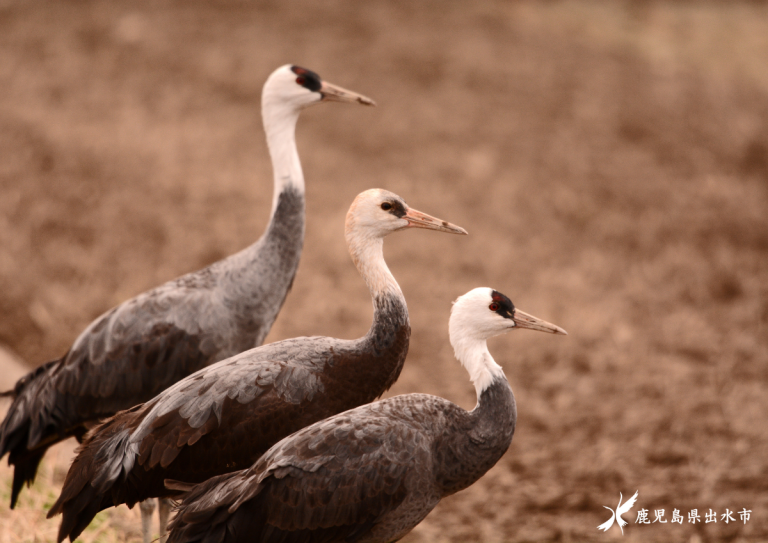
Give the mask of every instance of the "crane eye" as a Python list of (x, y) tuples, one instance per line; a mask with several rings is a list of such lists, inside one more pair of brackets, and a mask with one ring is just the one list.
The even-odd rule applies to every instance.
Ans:
[(296, 78), (296, 83), (303, 86), (305, 83), (305, 78), (302, 76), (300, 76)]
[(392, 204), (388, 202), (385, 202), (381, 204), (381, 209), (385, 211), (388, 211), (392, 209)]
[(499, 304), (495, 302), (494, 302), (490, 304), (489, 307), (490, 310), (495, 312), (499, 310)]

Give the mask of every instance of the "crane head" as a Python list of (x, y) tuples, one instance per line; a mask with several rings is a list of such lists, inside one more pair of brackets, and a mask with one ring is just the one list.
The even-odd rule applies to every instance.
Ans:
[(265, 82), (262, 98), (263, 102), (279, 102), (284, 103), (298, 110), (323, 101), (334, 101), (352, 103), (358, 103), (364, 105), (375, 105), (374, 101), (365, 96), (332, 84), (325, 81), (314, 71), (294, 65), (284, 65), (273, 72)]
[(449, 326), (452, 338), (462, 336), (472, 336), (477, 339), (484, 340), (517, 328), (523, 328), (555, 334), (568, 334), (565, 330), (551, 323), (517, 309), (507, 296), (493, 289), (483, 287), (474, 289), (456, 300), (452, 308)]

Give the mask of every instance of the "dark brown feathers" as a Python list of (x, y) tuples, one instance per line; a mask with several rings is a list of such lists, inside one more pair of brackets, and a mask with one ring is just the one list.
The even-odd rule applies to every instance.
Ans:
[(358, 408), (317, 423), (281, 441), (267, 452), (252, 468), (214, 478), (196, 486), (186, 494), (171, 527), (171, 542), (204, 541), (228, 542), (233, 541), (275, 542), (290, 541), (355, 541), (368, 534), (380, 519), (400, 506), (407, 496), (414, 466), (425, 466), (429, 461), (429, 443), (417, 424), (387, 417), (387, 409), (394, 402), (388, 401)]
[[(173, 496), (177, 493), (164, 487), (164, 479), (198, 483), (217, 475), (249, 467), (272, 445), (287, 435), (324, 418), (374, 400), (394, 382), (401, 371), (407, 351), (410, 328), (404, 304), (388, 301), (378, 313), (369, 335), (354, 341), (319, 337), (291, 339), (258, 348), (208, 367), (179, 382), (148, 402), (129, 411), (120, 413), (89, 433), (67, 477), (61, 495), (48, 516), (63, 512), (65, 519), (60, 537), (77, 538), (77, 528), (90, 522), (85, 517), (107, 507), (123, 503), (130, 505), (148, 498)], [(80, 508), (82, 492), (89, 495), (89, 506)]]
[(513, 393), (505, 380), (497, 380), (483, 392), (475, 410), (469, 413), (444, 399), (420, 394), (399, 396), (359, 407), (314, 424), (282, 440), (263, 455), (251, 468), (211, 479), (187, 491), (170, 526), (169, 543), (260, 543), (353, 541), (390, 542), (400, 539), (426, 516), (442, 498), (470, 485), (490, 469), (509, 447), (515, 427), (516, 411)]
[(65, 357), (42, 366), (20, 380), (13, 391), (14, 400), (0, 428), (0, 457), (10, 451), (9, 463), (16, 466), (11, 501), (12, 508), (25, 481), (29, 485), (34, 479), (38, 463), (49, 446), (73, 435), (81, 437), (90, 423), (152, 398), (177, 381), (212, 363), (261, 344), (275, 319), (293, 280), (303, 244), (304, 226), (304, 194), (287, 188), (279, 194), (277, 206), (265, 235), (249, 248), (197, 272), (185, 275), (129, 300), (100, 316), (79, 336)]
[[(70, 351), (63, 359), (47, 363), (21, 379), (14, 388), (14, 400), (0, 428), (0, 457), (9, 452), (9, 463), (15, 466), (11, 503), (12, 508), (24, 483), (30, 484), (34, 479), (39, 462), (49, 446), (72, 435), (80, 437), (85, 433), (87, 423), (113, 414), (120, 409), (148, 400), (166, 387), (211, 362), (211, 356), (200, 351), (198, 338), (178, 329), (165, 322), (155, 326), (145, 335), (128, 344), (121, 344), (103, 355), (98, 366), (86, 358), (96, 351), (83, 347)], [(102, 330), (97, 327), (93, 334)]]

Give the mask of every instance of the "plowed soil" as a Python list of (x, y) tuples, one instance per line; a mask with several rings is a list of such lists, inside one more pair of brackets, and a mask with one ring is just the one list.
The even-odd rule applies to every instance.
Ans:
[[(386, 257), (409, 302), (413, 332), (410, 354), (401, 378), (388, 394), (427, 391), (472, 408), (475, 391), (448, 344), (447, 323), (451, 300), (476, 286), (491, 286), (509, 295), (518, 307), (568, 329), (567, 338), (521, 331), (490, 342), (516, 393), (520, 417), (513, 445), (497, 466), (473, 487), (443, 501), (406, 541), (534, 541), (543, 540), (723, 541), (768, 539), (768, 8), (765, 2), (630, 2), (266, 1), (3, 1), (0, 11), (0, 340), (33, 366), (62, 355), (83, 327), (103, 311), (161, 282), (206, 265), (254, 242), (264, 229), (272, 200), (271, 171), (259, 115), (260, 89), (269, 72), (287, 62), (309, 67), (330, 81), (373, 97), (380, 104), (376, 109), (336, 104), (319, 105), (303, 113), (296, 132), (307, 184), (307, 239), (298, 277), (268, 341), (301, 335), (361, 336), (371, 323), (371, 301), (347, 254), (343, 236), (344, 213), (357, 193), (375, 186), (403, 195), (411, 206), (467, 228), (468, 238), (411, 230), (386, 239)], [(617, 502), (640, 491), (626, 530), (596, 531)], [(667, 523), (635, 524), (638, 510), (663, 511)], [(704, 523), (708, 510), (717, 511), (717, 522)], [(687, 522), (692, 509), (698, 510), (701, 523)], [(681, 524), (670, 522), (676, 508), (685, 518)], [(736, 522), (721, 519), (728, 508)], [(737, 513), (753, 511), (745, 523)]]

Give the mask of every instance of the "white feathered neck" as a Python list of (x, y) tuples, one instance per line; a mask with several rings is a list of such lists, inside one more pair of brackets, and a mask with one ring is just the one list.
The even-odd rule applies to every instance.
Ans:
[(452, 308), (449, 323), (449, 337), (456, 357), (469, 373), (470, 379), (476, 389), (478, 399), (484, 390), (490, 386), (496, 379), (506, 379), (502, 368), (495, 361), (487, 348), (487, 338), (504, 333), (510, 329), (505, 324), (503, 319), (488, 309), (488, 305), (492, 302), (491, 295), (491, 289), (479, 288), (457, 299)]
[(277, 89), (271, 89), (272, 76), (265, 84), (262, 95), (262, 118), (268, 147), (273, 167), (274, 183), (272, 214), (274, 214), (280, 193), (289, 188), (296, 190), (302, 195), (305, 191), (304, 178), (295, 140), (295, 129), (300, 112), (303, 107), (294, 100), (288, 100), (279, 93)]

